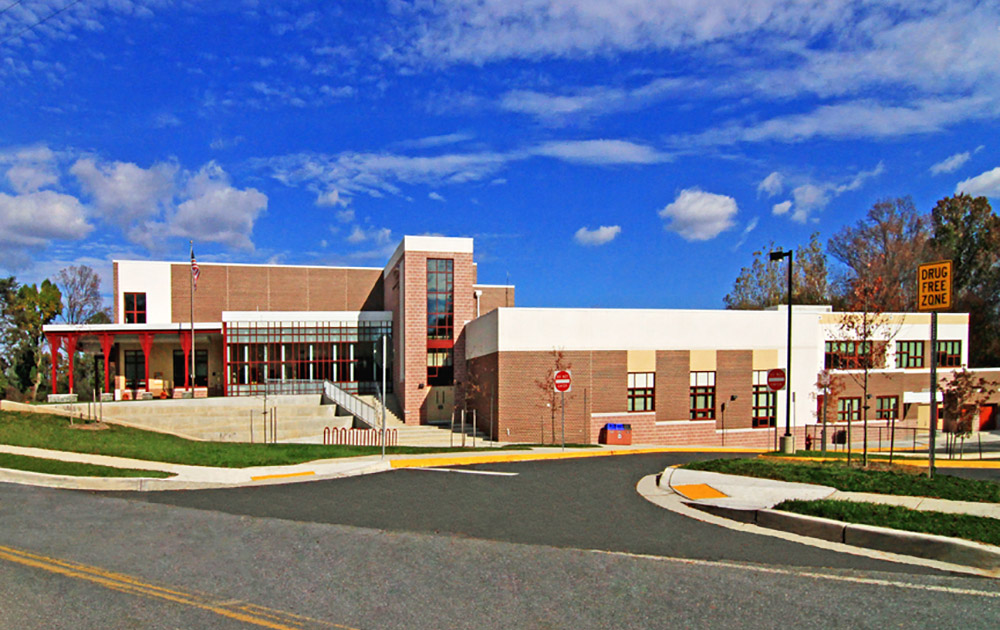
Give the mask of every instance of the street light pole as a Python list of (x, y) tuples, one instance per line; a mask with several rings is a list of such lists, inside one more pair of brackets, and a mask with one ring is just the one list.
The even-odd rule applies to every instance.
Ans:
[(770, 261), (778, 261), (788, 257), (788, 286), (787, 290), (788, 304), (787, 337), (786, 376), (786, 430), (781, 442), (781, 451), (790, 454), (795, 452), (794, 439), (792, 435), (790, 426), (791, 418), (791, 402), (792, 380), (791, 367), (792, 345), (792, 302), (793, 262), (793, 250), (770, 252), (769, 257)]

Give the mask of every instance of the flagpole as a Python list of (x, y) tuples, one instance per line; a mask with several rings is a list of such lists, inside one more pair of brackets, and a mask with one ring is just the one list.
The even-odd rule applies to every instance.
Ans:
[[(190, 309), (191, 337), (190, 344), (190, 366), (189, 383), (192, 400), (195, 398), (194, 390), (195, 382), (195, 333), (194, 328), (193, 305), (194, 277), (194, 268), (189, 269)], [(192, 264), (194, 260), (193, 247), (193, 240), (190, 240)]]

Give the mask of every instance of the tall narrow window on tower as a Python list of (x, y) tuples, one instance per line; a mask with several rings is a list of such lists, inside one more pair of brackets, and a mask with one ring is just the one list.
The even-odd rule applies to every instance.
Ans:
[(454, 343), (454, 262), (450, 259), (427, 259), (427, 317), (428, 385), (453, 385), (452, 355)]

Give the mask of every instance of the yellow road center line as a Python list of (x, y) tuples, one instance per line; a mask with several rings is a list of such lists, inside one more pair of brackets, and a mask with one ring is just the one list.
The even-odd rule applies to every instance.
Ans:
[(246, 623), (275, 630), (301, 630), (310, 626), (333, 627), (349, 630), (357, 630), (348, 626), (323, 621), (243, 602), (223, 602), (213, 601), (206, 596), (158, 586), (143, 582), (133, 577), (104, 570), (97, 567), (70, 562), (0, 545), (0, 559), (64, 576), (84, 580), (119, 592), (164, 600), (203, 610)]
[(251, 480), (255, 481), (260, 480), (274, 479), (309, 476), (315, 475), (315, 471), (306, 471), (303, 472), (275, 474), (255, 476), (251, 476)]
[(707, 484), (689, 484), (672, 486), (673, 489), (687, 498), (693, 500), (727, 498), (729, 496)]

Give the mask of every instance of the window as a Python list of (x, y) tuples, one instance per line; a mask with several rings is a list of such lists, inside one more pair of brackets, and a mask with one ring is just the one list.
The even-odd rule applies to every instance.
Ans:
[(845, 422), (853, 422), (861, 420), (861, 397), (843, 397), (838, 399), (837, 405), (838, 411), (838, 421)]
[(628, 373), (627, 378), (628, 412), (655, 411), (655, 398), (654, 373), (650, 372), (648, 373)]
[(770, 427), (775, 426), (776, 422), (777, 397), (776, 392), (770, 390), (767, 384), (767, 370), (759, 370), (753, 372), (753, 394), (752, 427)]
[(924, 368), (924, 341), (896, 341), (896, 368)]
[(427, 385), (453, 385), (453, 348), (445, 348), (443, 349), (428, 349), (427, 354)]
[(126, 381), (126, 388), (131, 389), (143, 388), (146, 386), (145, 371), (145, 362), (143, 350), (124, 350), (124, 373)]
[(453, 265), (453, 260), (447, 259), (427, 259), (427, 339), (432, 340), (449, 340), (453, 339), (454, 301), (453, 280), (454, 276)]
[(124, 315), (126, 324), (146, 323), (146, 293), (124, 293)]
[(715, 382), (716, 372), (690, 372), (690, 419), (715, 419)]
[[(208, 350), (200, 349), (195, 349), (195, 369), (193, 385), (197, 387), (206, 387), (208, 384)], [(179, 389), (184, 387), (185, 381), (185, 367), (190, 372), (190, 355), (188, 355), (188, 364), (185, 366), (185, 359), (183, 350), (173, 350), (173, 387)]]
[(959, 367), (962, 365), (961, 360), (961, 341), (955, 340), (950, 341), (937, 341), (937, 364), (941, 367)]
[(897, 420), (899, 417), (899, 400), (897, 396), (881, 396), (877, 398), (876, 417), (880, 420)]
[(826, 341), (825, 346), (825, 369), (857, 369), (863, 367), (865, 359), (870, 359), (872, 346), (870, 341)]

